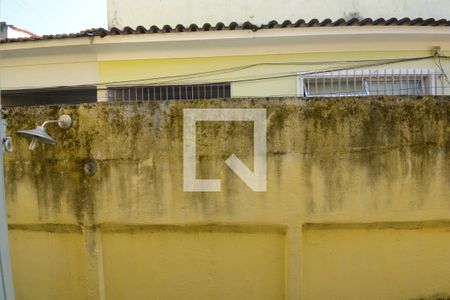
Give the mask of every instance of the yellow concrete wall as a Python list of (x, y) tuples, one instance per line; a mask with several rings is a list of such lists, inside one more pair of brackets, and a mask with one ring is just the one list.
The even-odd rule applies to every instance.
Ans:
[[(99, 62), (99, 70), (100, 82), (105, 83), (132, 80), (138, 80), (134, 84), (168, 84), (173, 81), (174, 84), (216, 82), (232, 82), (232, 96), (239, 97), (295, 96), (297, 92), (297, 80), (296, 73), (333, 68), (381, 69), (432, 69), (439, 70), (436, 59), (428, 59), (368, 67), (360, 67), (375, 62), (369, 60), (379, 60), (413, 58), (430, 56), (431, 51), (399, 51), (369, 52), (359, 51), (353, 52), (303, 53), (292, 54), (228, 56), (189, 58), (165, 59), (116, 60)], [(446, 73), (450, 73), (450, 61), (442, 58), (441, 62)], [(245, 81), (250, 79), (259, 78), (276, 77), (281, 75), (281, 78), (271, 78), (263, 80)], [(450, 94), (448, 83), (445, 82), (444, 94)], [(207, 74), (195, 75), (194, 73), (210, 72), (211, 71), (220, 70), (213, 74)], [(190, 76), (171, 78), (167, 76), (176, 76), (190, 74)], [(123, 82), (116, 85), (128, 85), (134, 82)], [(99, 95), (100, 100), (104, 100), (105, 95)], [(233, 82), (237, 80), (245, 80), (240, 82)], [(438, 94), (443, 94), (441, 89)]]
[[(273, 98), (269, 99), (238, 99), (226, 101), (165, 101), (146, 103), (108, 103), (78, 106), (10, 108), (8, 132), (35, 126), (43, 120), (67, 113), (73, 117), (74, 126), (66, 131), (50, 125), (47, 131), (59, 141), (55, 146), (42, 146), (30, 153), (26, 141), (15, 138), (15, 152), (6, 156), (6, 189), (14, 278), (18, 299), (359, 299), (425, 299), (438, 294), (449, 296), (450, 210), (450, 103), (449, 98), (364, 98), (305, 101), (298, 99)], [(251, 167), (253, 138), (250, 124), (202, 122), (197, 125), (198, 137), (197, 146), (199, 178), (222, 178), (222, 193), (183, 193), (182, 184), (182, 109), (204, 107), (267, 108), (267, 192), (253, 192), (222, 162), (233, 152)]]
[(450, 253), (449, 224), (437, 224), (403, 224), (397, 228), (387, 226), (371, 227), (364, 224), (357, 226), (342, 226), (306, 227), (303, 237), (303, 279), (301, 285), (304, 286), (303, 299), (326, 299), (335, 294), (340, 299), (414, 299), (439, 294), (450, 294)]
[(284, 235), (279, 233), (263, 232), (204, 232), (181, 230), (128, 233), (105, 233), (102, 238), (106, 299), (222, 299), (284, 299)]
[(87, 299), (86, 262), (86, 253), (84, 249), (83, 237), (81, 232), (76, 233), (39, 231), (31, 231), (27, 227), (25, 230), (15, 229), (10, 230), (9, 235), (11, 249), (12, 263), (14, 267), (13, 279), (15, 285), (16, 299)]

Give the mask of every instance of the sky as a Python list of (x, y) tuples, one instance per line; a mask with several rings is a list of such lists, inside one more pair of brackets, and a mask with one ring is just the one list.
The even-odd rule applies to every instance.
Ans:
[(63, 33), (72, 33), (91, 28), (107, 27), (107, 0), (0, 0), (0, 20), (39, 35)]

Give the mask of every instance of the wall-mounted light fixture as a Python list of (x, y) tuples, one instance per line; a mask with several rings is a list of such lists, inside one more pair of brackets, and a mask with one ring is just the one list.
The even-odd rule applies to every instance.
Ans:
[(52, 137), (48, 135), (45, 129), (45, 125), (49, 123), (58, 123), (59, 127), (66, 129), (70, 127), (72, 123), (72, 119), (67, 115), (61, 115), (58, 120), (48, 120), (42, 123), (42, 125), (38, 126), (34, 129), (28, 130), (20, 130), (15, 133), (18, 135), (26, 138), (31, 141), (29, 147), (30, 150), (34, 150), (39, 142), (46, 144), (56, 144), (56, 140)]

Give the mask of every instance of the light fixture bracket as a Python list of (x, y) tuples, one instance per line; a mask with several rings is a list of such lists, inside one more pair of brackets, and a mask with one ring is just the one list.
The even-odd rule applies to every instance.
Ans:
[(69, 128), (72, 124), (72, 120), (70, 116), (65, 114), (59, 117), (58, 122), (59, 127), (65, 129)]

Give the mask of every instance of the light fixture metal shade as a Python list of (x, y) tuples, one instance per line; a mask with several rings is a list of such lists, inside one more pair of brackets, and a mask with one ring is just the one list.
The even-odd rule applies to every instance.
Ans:
[(30, 140), (35, 139), (44, 144), (56, 144), (56, 140), (47, 134), (43, 126), (39, 126), (35, 128), (37, 129), (25, 130), (20, 130), (15, 133), (18, 135), (24, 137)]

